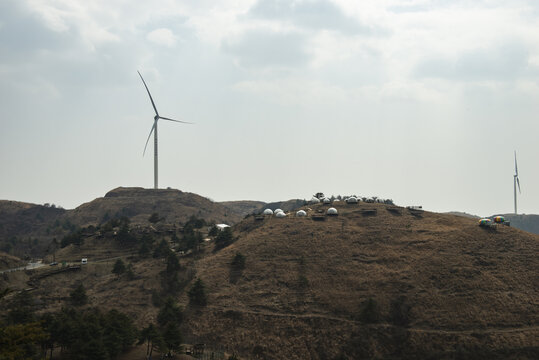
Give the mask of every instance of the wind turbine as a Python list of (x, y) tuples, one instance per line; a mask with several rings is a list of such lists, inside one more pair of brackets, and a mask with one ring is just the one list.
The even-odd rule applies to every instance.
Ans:
[(151, 101), (153, 107), (155, 112), (154, 121), (153, 125), (150, 132), (144, 148), (143, 155), (144, 156), (149, 140), (153, 131), (154, 135), (154, 189), (158, 189), (158, 134), (157, 130), (158, 120), (161, 119), (180, 123), (193, 124), (189, 122), (181, 121), (161, 116), (159, 114), (153, 99), (149, 90), (142, 76), (139, 71), (137, 71), (146, 89)]
[(518, 173), (517, 163), (516, 154), (516, 150), (515, 152), (515, 165), (514, 184), (514, 202), (515, 214), (517, 214), (517, 184), (518, 186), (519, 193), (521, 193), (519, 180)]

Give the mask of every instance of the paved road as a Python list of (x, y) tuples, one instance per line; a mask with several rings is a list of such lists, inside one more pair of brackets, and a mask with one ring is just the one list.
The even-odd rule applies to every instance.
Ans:
[[(2, 270), (0, 270), (0, 274), (13, 272), (17, 271), (21, 271), (35, 269), (43, 267), (48, 265), (41, 262), (38, 262), (34, 263), (28, 263), (27, 265), (20, 267)], [(107, 262), (114, 260), (115, 260), (128, 257), (134, 255), (138, 254), (136, 253), (129, 253), (121, 256), (118, 256), (107, 258), (97, 260), (93, 260), (92, 263)], [(80, 262), (76, 263), (67, 263), (67, 265), (81, 264), (80, 263)]]
[(2, 270), (0, 270), (0, 274), (13, 272), (15, 271), (19, 271), (35, 269), (45, 266), (47, 265), (40, 262), (36, 262), (38, 263), (28, 263), (27, 265), (20, 267)]

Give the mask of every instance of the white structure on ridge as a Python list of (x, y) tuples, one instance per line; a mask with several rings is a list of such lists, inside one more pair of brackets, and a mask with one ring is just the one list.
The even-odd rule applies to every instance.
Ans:
[(263, 213), (265, 215), (273, 215), (273, 210), (272, 210), (268, 208), (269, 209), (265, 209)]
[(358, 199), (357, 198), (352, 196), (352, 197), (347, 198), (346, 201), (349, 204), (353, 204), (358, 203)]
[(318, 198), (314, 197), (312, 197), (310, 201), (311, 204), (315, 204), (320, 203), (320, 200)]
[(299, 217), (303, 217), (307, 216), (307, 214), (304, 210), (300, 210), (296, 212), (296, 216)]

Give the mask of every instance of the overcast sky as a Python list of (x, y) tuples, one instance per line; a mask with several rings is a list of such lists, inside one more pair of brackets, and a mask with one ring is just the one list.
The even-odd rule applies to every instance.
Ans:
[(71, 209), (119, 186), (153, 187), (153, 146), (142, 156), (144, 145), (153, 122), (153, 109), (136, 70), (143, 74), (161, 115), (197, 123), (192, 126), (163, 121), (159, 123), (160, 188), (169, 187), (200, 194), (217, 201), (246, 199), (268, 201), (310, 197), (315, 192), (392, 198), (398, 205), (422, 205), (430, 211), (464, 211), (482, 216), (513, 211), (514, 150), (517, 154), (522, 191), (518, 212), (539, 214), (539, 2), (532, 0), (453, 1), (445, 0), (312, 0), (130, 1), (108, 0), (1, 0), (0, 5), (0, 199), (57, 204)]

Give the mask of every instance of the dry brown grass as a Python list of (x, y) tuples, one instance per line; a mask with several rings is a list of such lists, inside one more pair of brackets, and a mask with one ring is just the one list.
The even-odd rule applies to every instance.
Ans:
[[(245, 358), (286, 359), (333, 359), (342, 354), (346, 358), (390, 358), (415, 357), (452, 358), (458, 356), (490, 358), (533, 358), (539, 349), (539, 289), (538, 270), (539, 236), (501, 225), (493, 232), (479, 227), (474, 219), (426, 212), (416, 217), (404, 209), (401, 215), (390, 212), (381, 203), (337, 206), (341, 215), (321, 221), (291, 216), (281, 219), (270, 217), (261, 222), (249, 217), (234, 227), (234, 234), (240, 238), (228, 247), (214, 253), (210, 244), (201, 260), (181, 258), (182, 266), (196, 266), (197, 277), (203, 278), (208, 290), (208, 306), (201, 309), (190, 308), (185, 291), (177, 299), (186, 309), (185, 336), (190, 341), (223, 346), (228, 352), (237, 351)], [(35, 294), (42, 299), (43, 311), (59, 309), (65, 303), (70, 291), (82, 281), (93, 305), (105, 309), (116, 308), (133, 316), (140, 327), (156, 317), (157, 309), (152, 305), (151, 292), (161, 287), (159, 273), (166, 267), (162, 260), (150, 259), (140, 261), (128, 260), (124, 249), (124, 261), (132, 261), (137, 279), (131, 280), (111, 274), (114, 260), (94, 263), (92, 256), (81, 272), (57, 275), (41, 280)], [(81, 249), (65, 248), (64, 256), (78, 258), (87, 253), (122, 254), (110, 239), (89, 239)], [(394, 326), (389, 315), (391, 303), (403, 296), (411, 307), (409, 327)], [(377, 301), (381, 316), (377, 323), (367, 324), (361, 321), (361, 307), (369, 297)], [(247, 256), (246, 267), (241, 273), (231, 271), (230, 263), (237, 251)], [(376, 216), (365, 216), (361, 211), (367, 208), (377, 208)], [(327, 208), (318, 204), (310, 213)]]
[[(453, 351), (458, 343), (465, 342), (492, 350), (539, 346), (539, 301), (538, 264), (539, 237), (516, 229), (502, 226), (495, 231), (488, 231), (478, 227), (476, 221), (453, 216), (425, 212), (421, 217), (413, 216), (405, 209), (400, 216), (390, 213), (380, 204), (362, 204), (354, 206), (339, 205), (340, 216), (320, 222), (290, 216), (284, 219), (269, 218), (261, 223), (249, 218), (235, 227), (240, 239), (231, 246), (197, 263), (198, 275), (207, 283), (209, 295), (208, 308), (190, 317), (189, 328), (195, 335), (205, 339), (233, 344), (246, 353), (266, 348), (264, 358), (306, 358), (321, 359), (334, 357), (353, 340), (350, 334), (369, 327), (381, 335), (372, 337), (373, 345), (366, 346), (369, 356), (388, 356), (396, 350), (388, 339), (394, 329), (389, 320), (390, 303), (403, 295), (411, 308), (407, 343), (414, 351), (432, 354), (440, 350)], [(362, 303), (369, 298), (375, 299), (381, 310), (380, 324), (366, 326), (358, 320)], [(230, 282), (229, 263), (237, 250), (247, 256), (247, 268), (235, 283)], [(377, 216), (363, 216), (361, 209), (377, 208)], [(302, 278), (307, 279), (308, 287), (301, 287)]]

